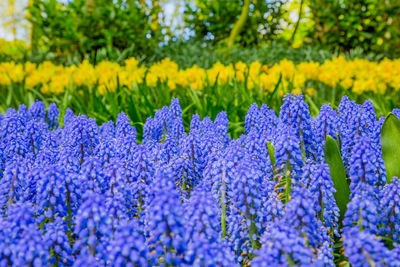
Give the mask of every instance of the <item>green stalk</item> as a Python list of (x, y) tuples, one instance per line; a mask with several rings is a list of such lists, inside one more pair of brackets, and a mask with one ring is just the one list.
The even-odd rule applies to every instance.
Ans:
[(305, 96), (306, 99), (309, 103), (311, 108), (314, 112), (315, 114), (319, 114), (319, 109), (317, 105), (315, 103), (310, 96), (306, 95)]
[(233, 27), (228, 40), (228, 45), (230, 48), (233, 47), (236, 37), (239, 35), (248, 17), (248, 16), (250, 9), (250, 0), (244, 0), (244, 4), (242, 9), (241, 14), (238, 20)]
[(298, 19), (296, 23), (295, 27), (290, 40), (290, 44), (293, 44), (295, 37), (296, 34), (301, 20), (302, 19), (302, 15), (303, 7), (304, 0), (302, 0), (300, 1), (299, 14)]
[(284, 253), (286, 256), (289, 266), (291, 267), (295, 266), (295, 264), (293, 260), (290, 255), (285, 252)]
[(287, 178), (286, 176), (286, 187), (285, 192), (286, 190), (285, 195), (285, 203), (288, 203), (290, 201), (291, 185), (291, 179), (289, 175)]
[(141, 193), (139, 190), (138, 204), (138, 208), (137, 217), (140, 218), (140, 214), (143, 209), (142, 208), (142, 198)]
[[(286, 186), (285, 191), (285, 203), (288, 203), (290, 201), (291, 187), (291, 183), (290, 166), (289, 161), (287, 161), (286, 164), (286, 170), (285, 174), (286, 178), (285, 182)], [(287, 175), (288, 174), (290, 175)]]
[(253, 236), (258, 234), (257, 232), (257, 228), (255, 224), (254, 219), (255, 216), (250, 215), (249, 208), (247, 207), (246, 215), (247, 219), (250, 219), (251, 221), (250, 228), (249, 226), (249, 231), (250, 239), (252, 246), (253, 249), (257, 249), (260, 248), (260, 244), (255, 240), (254, 240)]
[(249, 229), (250, 239), (252, 246), (253, 249), (257, 249), (258, 248), (258, 244), (257, 244), (256, 240), (254, 240), (253, 236), (257, 233), (254, 221), (252, 220), (251, 219), (251, 224)]
[(222, 233), (223, 233), (222, 237), (225, 238), (226, 234), (226, 212), (225, 195), (225, 191), (223, 191), (223, 194), (221, 196), (221, 204), (222, 210), (221, 223)]
[[(17, 174), (14, 174), (12, 179), (10, 191), (13, 193), (14, 193), (15, 189), (14, 184), (17, 178)], [(9, 197), (8, 203), (9, 201), (9, 206), (11, 206), (12, 205), (14, 201), (13, 197)]]
[(68, 228), (67, 235), (70, 242), (71, 244), (72, 240), (72, 234), (71, 236), (72, 230), (72, 217), (71, 200), (71, 195), (69, 190), (68, 183), (66, 183), (66, 188), (67, 200), (66, 198), (67, 203), (68, 213), (67, 217), (68, 223)]
[(186, 180), (183, 180), (182, 185), (182, 190), (185, 191), (186, 191)]
[(222, 233), (223, 233), (222, 237), (225, 238), (226, 234), (226, 205), (225, 201), (226, 197), (226, 193), (225, 170), (223, 172), (221, 188), (221, 200), (220, 198), (221, 204), (222, 213), (221, 216), (221, 223)]

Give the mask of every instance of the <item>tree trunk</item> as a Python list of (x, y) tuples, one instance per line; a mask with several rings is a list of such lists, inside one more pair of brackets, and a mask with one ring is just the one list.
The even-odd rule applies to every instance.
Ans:
[(228, 46), (231, 47), (234, 45), (236, 37), (239, 35), (248, 17), (249, 12), (250, 8), (250, 0), (244, 0), (244, 3), (241, 14), (238, 20), (233, 27), (228, 40)]
[(302, 12), (304, 0), (301, 0), (300, 5), (299, 12), (299, 16), (297, 21), (293, 32), (290, 40), (290, 44), (293, 44), (294, 39), (299, 26), (302, 15)]

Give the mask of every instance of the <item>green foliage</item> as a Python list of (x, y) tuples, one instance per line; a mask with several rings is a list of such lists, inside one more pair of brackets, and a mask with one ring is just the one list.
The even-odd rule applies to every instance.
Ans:
[(88, 58), (95, 63), (100, 53), (103, 59), (115, 58), (118, 51), (129, 50), (130, 54), (148, 54), (157, 46), (162, 37), (161, 28), (158, 22), (158, 14), (160, 8), (156, 1), (149, 5), (144, 1), (104, 0), (73, 0), (64, 5), (56, 0), (34, 0), (32, 4), (28, 9), (30, 15), (29, 19), (34, 30), (32, 34), (32, 43), (34, 50), (39, 46), (48, 52), (54, 54), (55, 58), (79, 57), (79, 59)]
[[(195, 40), (205, 41), (209, 41), (215, 44), (228, 38), (231, 32), (233, 25), (238, 19), (241, 13), (243, 5), (243, 1), (239, 0), (228, 1), (208, 0), (198, 0), (194, 5), (191, 1), (186, 3), (186, 9), (184, 15), (184, 20), (189, 31), (191, 31)], [(278, 34), (281, 29), (280, 21), (285, 13), (283, 6), (286, 0), (281, 0), (263, 1), (251, 0), (249, 15), (239, 35), (234, 40), (244, 46), (256, 45), (277, 38)]]
[[(165, 57), (171, 57), (182, 66), (197, 64), (210, 66), (217, 61), (228, 63), (240, 60), (246, 62), (257, 60), (264, 62), (276, 62), (286, 57), (296, 62), (310, 60), (322, 61), (334, 54), (373, 52), (378, 55), (393, 56), (400, 52), (400, 2), (396, 0), (379, 1), (375, 0), (298, 0), (290, 2), (286, 0), (274, 0), (270, 1), (250, 0), (249, 12), (243, 27), (235, 40), (237, 47), (227, 49), (226, 43), (244, 7), (244, 0), (223, 1), (213, 0), (184, 0), (185, 8), (182, 25), (185, 35), (178, 38), (178, 34), (166, 26), (162, 5), (166, 3), (161, 1), (127, 0), (31, 0), (27, 10), (29, 20), (32, 25), (31, 40), (33, 53), (23, 57), (37, 63), (48, 59), (65, 64), (79, 63), (83, 58), (95, 63), (104, 60), (121, 62), (128, 57), (133, 56), (142, 60), (146, 64)], [(305, 43), (301, 48), (294, 49), (288, 44), (297, 25), (298, 31), (292, 45), (298, 47), (306, 35)], [(294, 12), (298, 14), (302, 10), (302, 18), (298, 25), (293, 17)], [(10, 59), (0, 57), (1, 61)], [(300, 10), (301, 2), (304, 6)], [(178, 56), (183, 63), (179, 62)]]
[(361, 48), (365, 51), (374, 51), (385, 52), (389, 55), (395, 55), (400, 52), (400, 1), (396, 0), (388, 0), (384, 1), (376, 0), (345, 0), (341, 1), (335, 0), (310, 0), (309, 6), (311, 10), (315, 25), (314, 31), (310, 32), (310, 37), (316, 42), (332, 47), (332, 45), (346, 51), (355, 48)]
[(343, 222), (344, 215), (347, 209), (347, 203), (349, 202), (350, 198), (349, 199), (350, 192), (348, 183), (347, 183), (345, 170), (339, 148), (336, 142), (332, 137), (328, 135), (326, 139), (326, 142), (324, 150), (325, 152), (325, 160), (329, 167), (332, 180), (334, 184), (334, 187), (336, 191), (334, 195), (335, 199), (340, 211), (340, 222)]
[[(231, 136), (236, 138), (242, 134), (244, 129), (244, 119), (248, 109), (253, 103), (261, 104), (266, 103), (273, 109), (278, 111), (282, 103), (281, 96), (291, 88), (285, 88), (282, 83), (276, 85), (275, 97), (271, 97), (261, 89), (248, 89), (245, 84), (234, 81), (221, 85), (215, 83), (206, 85), (202, 90), (195, 90), (191, 88), (184, 88), (178, 87), (174, 89), (169, 88), (167, 83), (160, 83), (155, 87), (149, 86), (144, 83), (131, 86), (118, 86), (115, 92), (108, 92), (104, 95), (100, 94), (97, 87), (81, 87), (71, 86), (66, 88), (65, 92), (57, 95), (42, 94), (38, 89), (29, 89), (20, 84), (13, 84), (9, 86), (0, 86), (0, 99), (5, 100), (0, 103), (0, 113), (4, 113), (8, 107), (18, 108), (19, 104), (23, 103), (30, 107), (36, 99), (42, 100), (46, 106), (53, 101), (61, 108), (61, 115), (68, 106), (77, 113), (85, 114), (96, 119), (99, 124), (116, 119), (120, 111), (124, 111), (134, 123), (140, 137), (142, 132), (142, 128), (147, 117), (154, 116), (154, 111), (170, 104), (172, 97), (179, 98), (182, 106), (186, 108), (183, 111), (183, 120), (185, 127), (189, 127), (192, 114), (198, 113), (201, 117), (210, 116), (213, 120), (219, 112), (223, 110), (227, 112), (230, 123), (229, 127)], [(318, 95), (306, 96), (305, 100), (310, 107), (311, 114), (314, 116), (318, 114), (319, 108), (323, 103), (331, 103), (332, 107), (337, 108), (343, 95), (348, 95), (359, 103), (367, 99), (371, 99), (376, 102), (372, 95), (357, 95), (337, 87), (334, 95), (330, 86), (318, 85), (314, 88), (318, 91)], [(382, 105), (389, 109), (395, 108), (393, 102), (400, 103), (399, 95), (395, 91), (393, 96), (381, 101)], [(379, 105), (375, 105), (376, 111), (379, 116), (384, 114)], [(270, 155), (274, 154), (272, 147), (268, 147)], [(271, 160), (275, 160), (272, 155)]]
[[(316, 46), (305, 45), (299, 48), (294, 48), (288, 47), (277, 41), (273, 41), (270, 43), (263, 44), (258, 47), (234, 47), (228, 51), (224, 49), (219, 49), (211, 44), (202, 44), (199, 42), (175, 43), (165, 46), (156, 48), (153, 55), (145, 59), (144, 64), (150, 64), (159, 61), (167, 57), (176, 62), (183, 68), (187, 68), (196, 65), (205, 68), (209, 68), (218, 61), (224, 64), (233, 64), (239, 61), (250, 63), (254, 61), (258, 61), (264, 64), (271, 64), (276, 63), (284, 59), (290, 60), (296, 63), (307, 61), (315, 61), (322, 62), (339, 54)], [(358, 53), (348, 53), (346, 56), (350, 58), (364, 57), (374, 61), (375, 56)]]
[[(322, 62), (327, 55), (316, 56), (320, 47), (333, 53), (352, 52), (371, 52), (385, 56), (394, 57), (400, 53), (400, 0), (394, 0), (268, 0), (250, 0), (249, 11), (244, 7), (245, 0), (220, 1), (216, 0), (186, 0), (175, 2), (184, 4), (186, 9), (178, 21), (179, 27), (165, 22), (166, 16), (162, 6), (169, 1), (121, 0), (30, 0), (27, 9), (28, 19), (31, 24), (31, 42), (33, 53), (18, 58), (38, 62), (48, 59), (67, 64), (77, 63), (84, 59), (89, 59), (93, 64), (102, 60), (121, 61), (131, 56), (150, 62), (154, 58), (160, 59), (170, 55), (164, 51), (174, 52), (176, 57), (187, 58), (186, 61), (199, 62), (199, 58), (193, 58), (203, 52), (210, 56), (210, 60), (203, 56), (204, 64), (211, 64), (217, 57), (221, 62), (234, 61), (239, 58), (246, 62), (256, 60), (273, 62), (284, 57), (292, 58), (311, 58)], [(227, 43), (235, 25), (243, 11), (249, 14), (234, 41), (239, 47), (227, 49)], [(308, 43), (300, 52), (288, 46), (298, 47), (302, 43)], [(0, 62), (14, 58), (0, 56)], [(298, 24), (295, 14), (303, 14)], [(172, 31), (175, 26), (183, 31)], [(175, 40), (185, 40), (185, 45)], [(205, 45), (204, 50), (199, 44)], [(310, 48), (309, 43), (316, 48)]]
[[(195, 90), (191, 88), (179, 88), (173, 89), (169, 88), (167, 83), (159, 83), (155, 88), (144, 84), (139, 84), (131, 87), (123, 86), (118, 86), (115, 92), (108, 92), (102, 96), (96, 87), (85, 88), (73, 86), (66, 88), (65, 92), (57, 95), (50, 95), (42, 94), (38, 90), (25, 88), (20, 84), (13, 84), (9, 87), (0, 86), (0, 99), (4, 99), (0, 105), (0, 113), (4, 113), (8, 107), (18, 108), (19, 104), (31, 105), (37, 99), (42, 100), (47, 107), (50, 102), (56, 103), (60, 108), (61, 115), (68, 106), (77, 113), (86, 114), (91, 117), (95, 118), (99, 124), (111, 120), (115, 120), (122, 110), (130, 117), (138, 131), (138, 135), (141, 136), (142, 128), (147, 117), (154, 116), (155, 110), (170, 104), (171, 99), (175, 97), (179, 98), (181, 105), (186, 108), (183, 111), (183, 119), (185, 127), (189, 127), (192, 114), (198, 113), (201, 117), (210, 116), (213, 120), (221, 110), (226, 110), (230, 121), (230, 134), (235, 137), (241, 136), (244, 129), (244, 119), (248, 109), (252, 103), (266, 103), (268, 96), (264, 94), (263, 89), (251, 90), (239, 83), (235, 81), (224, 85), (209, 84), (201, 90)], [(272, 100), (270, 104), (272, 108), (278, 109), (282, 102), (278, 98)]]
[(19, 60), (23, 59), (28, 53), (28, 47), (26, 43), (20, 40), (18, 40), (8, 41), (4, 39), (0, 39), (0, 62), (8, 61)]
[(390, 113), (385, 120), (382, 127), (381, 136), (382, 149), (383, 157), (382, 155), (384, 161), (387, 174), (387, 183), (391, 182), (392, 177), (397, 176), (395, 177), (400, 177), (400, 120), (392, 113)]

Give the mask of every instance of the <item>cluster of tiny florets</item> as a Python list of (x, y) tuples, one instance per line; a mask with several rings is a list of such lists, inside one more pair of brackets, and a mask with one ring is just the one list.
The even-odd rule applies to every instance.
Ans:
[[(10, 109), (0, 117), (0, 266), (241, 266), (335, 266), (335, 257), (347, 258), (352, 266), (389, 265), (398, 264), (400, 233), (400, 185), (397, 177), (386, 185), (386, 173), (382, 158), (380, 136), (383, 120), (377, 119), (370, 101), (360, 105), (344, 97), (337, 110), (325, 104), (316, 118), (312, 117), (302, 95), (289, 95), (284, 98), (279, 116), (266, 105), (252, 104), (245, 118), (244, 133), (239, 139), (230, 139), (228, 113), (220, 112), (215, 119), (193, 115), (189, 130), (185, 131), (179, 99), (174, 99), (169, 107), (163, 107), (145, 122), (142, 140), (137, 140), (137, 131), (124, 113), (119, 114), (117, 120), (98, 125), (95, 120), (84, 115), (76, 115), (68, 108), (61, 119), (57, 105), (51, 103), (47, 111), (43, 102), (37, 102), (28, 108), (22, 104), (18, 110)], [(339, 210), (335, 198), (336, 193), (329, 166), (325, 161), (324, 146), (328, 134), (339, 143), (350, 190), (350, 200), (342, 222), (339, 218)], [(343, 249), (336, 249), (335, 240), (340, 240)]]

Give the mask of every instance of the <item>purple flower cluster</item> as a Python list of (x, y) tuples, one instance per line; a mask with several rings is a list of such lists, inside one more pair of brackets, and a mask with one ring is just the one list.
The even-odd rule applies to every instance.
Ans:
[[(124, 113), (119, 114), (116, 123), (110, 121), (99, 126), (95, 120), (67, 109), (62, 119), (56, 105), (51, 103), (47, 110), (42, 102), (36, 102), (28, 109), (22, 104), (17, 111), (10, 109), (0, 117), (0, 266), (218, 266), (301, 266), (332, 266), (346, 258), (352, 266), (384, 265), (399, 266), (400, 243), (400, 182), (396, 177), (388, 185), (381, 151), (380, 136), (383, 120), (377, 119), (370, 101), (360, 105), (344, 97), (337, 111), (325, 104), (316, 118), (312, 117), (302, 95), (289, 95), (285, 97), (279, 116), (266, 105), (253, 104), (246, 115), (244, 134), (237, 139), (230, 139), (228, 114), (221, 111), (214, 120), (193, 115), (189, 130), (185, 131), (179, 99), (174, 99), (169, 107), (163, 107), (145, 122), (143, 140), (137, 140), (136, 130)], [(339, 222), (339, 210), (335, 198), (335, 190), (329, 167), (325, 162), (324, 145), (328, 134), (339, 143), (351, 194), (344, 220)], [(341, 244), (345, 247), (340, 251), (336, 250)]]

